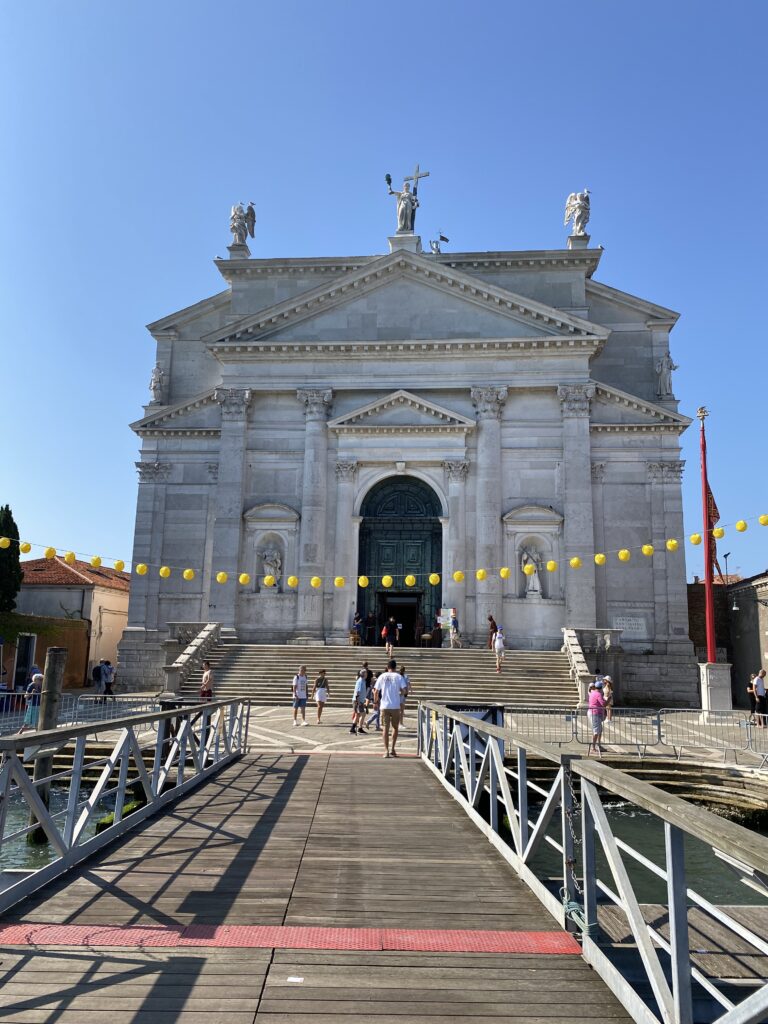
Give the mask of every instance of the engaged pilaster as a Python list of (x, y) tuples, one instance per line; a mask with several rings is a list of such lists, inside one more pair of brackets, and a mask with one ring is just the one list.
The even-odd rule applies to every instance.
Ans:
[(324, 556), (326, 537), (327, 473), (328, 444), (326, 423), (332, 400), (332, 391), (328, 389), (299, 389), (296, 397), (305, 407), (305, 448), (303, 474), (300, 545), (300, 574), (302, 579), (298, 602), (297, 627), (300, 634), (317, 638), (323, 636), (323, 592), (309, 588), (307, 577), (315, 575), (323, 577), (325, 564)]
[(351, 543), (353, 533), (354, 488), (358, 465), (355, 460), (341, 460), (335, 464), (336, 488), (335, 565), (333, 571), (345, 577), (347, 582), (345, 589), (334, 589), (333, 616), (333, 631), (337, 637), (346, 638), (352, 619), (356, 597), (357, 546)]
[(498, 571), (502, 556), (502, 523), (501, 416), (508, 393), (507, 387), (501, 386), (472, 387), (471, 397), (476, 410), (478, 423), (477, 440), (476, 517), (476, 567), (488, 570), (487, 579), (476, 582), (475, 628), (480, 636), (486, 628), (488, 613), (497, 618), (501, 615), (501, 589)]
[(247, 423), (252, 394), (251, 389), (231, 388), (217, 388), (213, 395), (221, 410), (221, 428), (212, 551), (212, 572), (226, 571), (231, 581), (224, 587), (212, 581), (209, 602), (209, 612), (211, 619), (234, 629), (236, 622), (237, 585), (236, 578), (239, 566), (242, 526), (242, 509), (244, 485)]
[(447, 480), (449, 515), (446, 542), (443, 561), (443, 604), (448, 607), (456, 607), (460, 630), (465, 628), (466, 603), (465, 598), (466, 589), (464, 584), (458, 584), (453, 581), (453, 572), (458, 569), (467, 570), (466, 541), (466, 483), (469, 467), (468, 461), (449, 460), (442, 463)]
[(558, 397), (561, 403), (563, 431), (564, 497), (564, 541), (566, 562), (576, 555), (582, 558), (582, 568), (566, 572), (566, 626), (596, 627), (595, 567), (592, 555), (594, 543), (594, 521), (592, 495), (592, 472), (590, 446), (590, 405), (596, 389), (593, 384), (570, 384), (558, 386)]

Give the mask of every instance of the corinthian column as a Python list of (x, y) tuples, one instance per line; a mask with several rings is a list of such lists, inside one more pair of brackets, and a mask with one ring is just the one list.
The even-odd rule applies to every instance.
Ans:
[(346, 588), (334, 590), (333, 615), (333, 632), (335, 636), (346, 638), (351, 624), (352, 608), (355, 602), (356, 586), (357, 546), (352, 543), (354, 533), (352, 520), (354, 497), (354, 486), (357, 469), (357, 461), (346, 460), (337, 462), (335, 467), (336, 483), (336, 519), (334, 552), (335, 562), (332, 570), (335, 575), (343, 575), (346, 579)]
[(509, 391), (506, 387), (490, 386), (471, 389), (471, 396), (477, 412), (478, 429), (477, 436), (476, 516), (476, 568), (485, 568), (489, 573), (485, 581), (476, 581), (475, 631), (481, 635), (485, 631), (488, 613), (501, 616), (501, 582), (497, 572), (491, 570), (500, 566), (502, 557), (502, 490), (501, 449), (501, 413)]
[(301, 635), (319, 638), (324, 635), (323, 614), (323, 588), (316, 590), (310, 588), (308, 578), (314, 575), (323, 576), (325, 568), (327, 482), (327, 432), (326, 421), (332, 398), (331, 389), (302, 389), (297, 392), (297, 398), (305, 406), (305, 448), (303, 478), (300, 541), (300, 573), (301, 579), (298, 604), (297, 629)]
[(453, 460), (442, 462), (448, 481), (448, 496), (449, 514), (446, 549), (443, 554), (443, 606), (456, 608), (460, 629), (465, 630), (466, 603), (465, 599), (466, 585), (454, 583), (452, 576), (454, 571), (467, 568), (466, 544), (466, 529), (465, 486), (469, 465), (466, 461)]
[[(219, 388), (213, 394), (221, 409), (221, 428), (212, 551), (212, 579), (209, 600), (209, 617), (232, 629), (236, 626), (237, 576), (241, 542), (242, 512), (244, 483), (247, 421), (252, 394), (251, 389)], [(225, 571), (229, 576), (229, 582), (223, 586), (215, 583), (215, 573)]]
[(566, 563), (574, 556), (582, 558), (582, 567), (577, 570), (566, 569), (566, 626), (596, 627), (595, 567), (592, 555), (594, 546), (594, 528), (590, 442), (590, 403), (596, 390), (592, 384), (559, 385), (557, 397), (561, 400), (564, 479), (564, 551)]

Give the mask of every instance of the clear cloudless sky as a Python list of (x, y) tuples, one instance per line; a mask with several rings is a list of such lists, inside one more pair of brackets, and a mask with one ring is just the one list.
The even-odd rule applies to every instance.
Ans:
[[(334, 0), (219, 0), (25, 0), (0, 6), (0, 335), (2, 362), (0, 503), (10, 502), (24, 539), (130, 561), (137, 481), (138, 440), (127, 425), (142, 415), (155, 348), (143, 325), (223, 289), (212, 259), (228, 245), (230, 204), (254, 199), (258, 218), (254, 257), (383, 254), (395, 215), (382, 178), (409, 173), (417, 160), (432, 176), (421, 186), (420, 232), (444, 231), (454, 251), (564, 247), (563, 204), (570, 190), (592, 189), (591, 244), (606, 247), (596, 279), (682, 312), (672, 337), (675, 388), (685, 414), (708, 406), (710, 477), (725, 524), (766, 512), (766, 339), (762, 313), (766, 290), (766, 56), (768, 5), (762, 0), (735, 3), (512, 0), (419, 0), (406, 4)], [(743, 537), (729, 529), (720, 551), (730, 551), (729, 570), (752, 574), (768, 567), (768, 530), (753, 522)], [(684, 436), (686, 532), (700, 528), (698, 433), (695, 423)], [(701, 550), (687, 546), (688, 577), (702, 569)]]

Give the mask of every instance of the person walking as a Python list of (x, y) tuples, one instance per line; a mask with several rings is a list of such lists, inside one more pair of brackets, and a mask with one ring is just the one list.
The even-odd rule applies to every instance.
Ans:
[(41, 700), (41, 694), (43, 682), (43, 674), (38, 672), (32, 678), (25, 692), (25, 696), (26, 708), (22, 728), (18, 731), (22, 733), (29, 729), (34, 729), (37, 727)]
[(768, 711), (768, 702), (766, 696), (766, 685), (765, 680), (766, 674), (766, 670), (760, 669), (753, 682), (755, 697), (756, 724), (758, 728), (764, 729), (767, 727)]
[(401, 664), (399, 670), (404, 682), (405, 687), (402, 696), (400, 710), (400, 725), (402, 726), (405, 716), (405, 710), (406, 700), (411, 691), (410, 679), (406, 673), (406, 666)]
[(498, 627), (492, 614), (488, 614), (489, 629), (488, 640), (488, 650), (494, 649), (494, 639), (498, 629)]
[(461, 649), (463, 645), (461, 639), (459, 625), (459, 621), (456, 615), (452, 615), (450, 623), (450, 649)]
[(200, 689), (200, 699), (206, 702), (213, 700), (213, 671), (209, 660), (203, 662), (203, 670)]
[(588, 716), (592, 731), (592, 738), (588, 751), (588, 755), (593, 751), (602, 757), (602, 748), (600, 742), (602, 735), (606, 704), (603, 694), (604, 683), (598, 679), (590, 686), (588, 696)]
[(308, 690), (308, 679), (306, 673), (306, 665), (301, 665), (298, 672), (293, 678), (292, 685), (293, 707), (293, 727), (299, 726), (298, 713), (301, 712), (301, 725), (306, 727), (306, 709)]
[(352, 724), (350, 729), (350, 733), (355, 734), (366, 734), (364, 727), (364, 720), (368, 690), (367, 671), (365, 667), (361, 667), (356, 680), (353, 695), (353, 711)]
[(101, 671), (103, 660), (99, 661), (99, 663), (94, 665), (91, 673), (91, 677), (94, 688), (94, 692), (97, 694), (101, 694)]
[(614, 692), (612, 683), (612, 679), (610, 675), (603, 676), (603, 695), (606, 707), (606, 721), (609, 722), (612, 720), (612, 713), (614, 705)]
[(754, 680), (756, 677), (756, 673), (751, 673), (750, 675), (748, 684), (746, 688), (750, 709), (750, 716), (749, 721), (754, 724), (755, 720), (756, 704), (756, 698), (754, 688)]
[(381, 731), (381, 723), (380, 725), (381, 712), (375, 691), (375, 683), (374, 674), (372, 673), (368, 682), (367, 697), (367, 708), (371, 713), (365, 724), (369, 729), (374, 722), (376, 731)]
[[(405, 689), (403, 677), (397, 670), (397, 663), (394, 658), (390, 658), (387, 664), (387, 671), (379, 676), (374, 687), (376, 700), (383, 718), (383, 737), (385, 749), (384, 758), (398, 757), (395, 748), (399, 730), (401, 700)], [(392, 740), (391, 749), (389, 743), (390, 727), (392, 731)]]
[(105, 660), (102, 665), (101, 669), (102, 699), (104, 705), (108, 696), (116, 703), (116, 698), (112, 690), (112, 686), (115, 676), (115, 672), (114, 668), (109, 660)]
[(495, 653), (496, 663), (496, 669), (497, 675), (501, 673), (502, 666), (505, 650), (505, 644), (503, 631), (503, 627), (497, 627), (493, 639), (493, 649)]
[(384, 636), (386, 647), (387, 657), (392, 659), (394, 646), (399, 642), (399, 632), (396, 621), (394, 617), (390, 617), (384, 627)]
[(325, 669), (320, 669), (313, 686), (312, 697), (316, 702), (317, 712), (317, 724), (320, 725), (323, 710), (330, 694), (330, 688)]

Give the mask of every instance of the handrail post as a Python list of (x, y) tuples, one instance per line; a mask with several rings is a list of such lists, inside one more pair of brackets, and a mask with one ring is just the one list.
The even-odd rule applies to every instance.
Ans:
[(86, 747), (87, 737), (83, 735), (76, 738), (72, 769), (63, 837), (66, 847), (71, 848), (78, 812), (84, 758)]
[(597, 907), (595, 823), (592, 809), (587, 800), (582, 799), (581, 807), (582, 821), (582, 863), (585, 934), (590, 937), (594, 936), (597, 928)]
[[(498, 781), (498, 773), (495, 758), (491, 756), (489, 751), (489, 787), (490, 795), (489, 822), (493, 831), (499, 834)], [(489, 736), (486, 741), (487, 744), (498, 743), (497, 739)]]
[(470, 783), (470, 789), (469, 798), (471, 802), (474, 798), (476, 783), (476, 731), (474, 727), (468, 726), (468, 733), (469, 757)]
[(527, 781), (527, 750), (518, 744), (517, 749), (518, 783), (518, 807), (520, 832), (521, 856), (527, 845), (529, 836)]
[(152, 773), (151, 782), (153, 796), (157, 797), (159, 793), (160, 777), (164, 759), (163, 757), (167, 727), (167, 719), (163, 718), (158, 720), (156, 742)]
[(684, 832), (666, 821), (664, 825), (671, 962), (673, 989), (675, 1024), (693, 1024), (690, 957), (687, 910), (686, 881), (684, 847)]
[[(563, 896), (564, 902), (570, 903), (574, 902), (576, 896), (575, 873), (576, 866), (574, 837), (572, 823), (573, 808), (572, 775), (569, 759), (564, 757), (563, 761), (560, 787), (562, 848), (563, 852), (562, 866), (563, 876)], [(564, 922), (567, 931), (576, 931), (576, 924), (566, 913)]]

